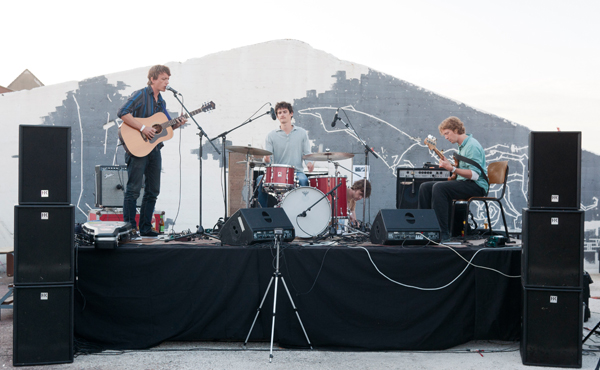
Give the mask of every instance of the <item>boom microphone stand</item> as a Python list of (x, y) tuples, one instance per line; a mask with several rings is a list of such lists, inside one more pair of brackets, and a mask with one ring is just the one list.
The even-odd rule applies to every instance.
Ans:
[[(226, 153), (225, 147), (226, 145), (226, 137), (229, 133), (234, 131), (239, 128), (259, 118), (268, 114), (273, 115), (272, 109), (254, 118), (250, 118), (246, 121), (230, 130), (224, 132), (211, 139), (208, 139), (212, 142), (218, 138), (222, 138), (222, 162), (224, 167), (223, 174), (224, 201), (225, 210), (224, 215), (224, 221), (228, 221), (228, 211), (227, 188), (227, 176)], [(248, 160), (248, 158), (245, 159)]]
[[(191, 114), (177, 95), (180, 94), (174, 90), (168, 89), (174, 93), (173, 94), (187, 114), (189, 118), (191, 118), (196, 125), (199, 131), (200, 132), (196, 134), (199, 136), (199, 225), (202, 226), (202, 138), (203, 136), (209, 139), (206, 133)], [(217, 153), (221, 154), (214, 144), (210, 141), (209, 141)]]
[(244, 344), (244, 348), (245, 348), (257, 319), (274, 280), (275, 281), (273, 299), (272, 327), (271, 332), (270, 347), (269, 362), (271, 362), (273, 358), (273, 348), (276, 311), (278, 284), (280, 278), (286, 291), (291, 304), (309, 345), (312, 350), (313, 348), (298, 312), (286, 283), (279, 269), (280, 253), (280, 245), (283, 232), (283, 228), (274, 228), (274, 241), (276, 248), (276, 265), (275, 270), (271, 278), (264, 295), (259, 306), (255, 317)]
[[(343, 123), (345, 127), (352, 130), (357, 138), (365, 148), (365, 169), (364, 178), (367, 179), (367, 173), (369, 166), (369, 152), (376, 158), (380, 158), (379, 157), (370, 146), (365, 143), (354, 128), (353, 126), (348, 124), (341, 118), (338, 119)], [(363, 201), (363, 222), (361, 226), (361, 231), (365, 231), (366, 197)], [(366, 194), (366, 180), (364, 183), (363, 194), (367, 195)], [(345, 110), (344, 113), (345, 115)]]

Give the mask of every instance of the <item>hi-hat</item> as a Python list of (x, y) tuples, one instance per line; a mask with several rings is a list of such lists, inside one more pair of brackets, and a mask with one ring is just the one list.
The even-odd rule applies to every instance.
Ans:
[(315, 153), (304, 155), (303, 159), (307, 160), (320, 161), (339, 160), (348, 159), (354, 157), (354, 154), (350, 153), (340, 152), (323, 152), (319, 153)]
[(252, 155), (263, 156), (270, 155), (273, 153), (271, 152), (263, 149), (257, 148), (252, 147), (248, 145), (249, 146), (226, 146), (225, 148), (230, 151), (235, 152)]

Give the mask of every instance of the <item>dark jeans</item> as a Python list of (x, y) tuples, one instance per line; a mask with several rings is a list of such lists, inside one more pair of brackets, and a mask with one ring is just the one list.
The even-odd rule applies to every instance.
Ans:
[(450, 238), (450, 230), (449, 225), (452, 200), (467, 199), (473, 196), (481, 196), (485, 195), (485, 191), (473, 181), (432, 181), (421, 184), (419, 191), (418, 209), (434, 209), (440, 226), (442, 239), (446, 239)]
[[(264, 190), (263, 185), (261, 181), (263, 177), (263, 174), (257, 178), (257, 184), (259, 184), (258, 193), (258, 201), (262, 208), (266, 208), (268, 205), (268, 194)], [(304, 173), (300, 172), (296, 172), (296, 176), (298, 180), (300, 186), (308, 186), (309, 182), (307, 177)]]
[(156, 201), (160, 191), (160, 181), (162, 160), (160, 146), (156, 146), (146, 157), (137, 157), (125, 152), (125, 160), (127, 165), (128, 179), (124, 198), (123, 213), (125, 222), (129, 222), (135, 229), (136, 225), (136, 203), (141, 191), (143, 178), (145, 176), (144, 192), (140, 212), (140, 218), (139, 229), (141, 234), (146, 233), (152, 230), (152, 225), (151, 223)]

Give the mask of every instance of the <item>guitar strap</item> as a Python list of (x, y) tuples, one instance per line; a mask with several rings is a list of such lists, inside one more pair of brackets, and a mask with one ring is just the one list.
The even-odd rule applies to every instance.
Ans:
[(458, 154), (454, 154), (454, 157), (460, 161), (461, 161), (465, 162), (474, 166), (480, 170), (481, 175), (488, 184), (488, 190), (489, 188), (489, 180), (485, 172), (481, 166), (478, 163), (471, 159), (460, 155)]

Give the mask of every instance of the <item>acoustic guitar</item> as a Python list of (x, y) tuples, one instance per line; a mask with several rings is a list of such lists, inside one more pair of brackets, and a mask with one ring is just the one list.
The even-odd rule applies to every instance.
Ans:
[[(431, 135), (427, 135), (429, 136), (424, 140), (424, 144), (426, 144), (429, 149), (435, 152), (436, 155), (442, 160), (447, 160), (447, 159), (442, 152), (437, 149), (436, 144), (437, 141), (435, 137)], [(455, 180), (458, 174), (454, 173), (447, 179), (450, 180)], [(455, 166), (457, 169), (459, 164), (459, 163), (458, 159), (454, 158)]]
[[(139, 157), (143, 157), (150, 153), (159, 143), (169, 140), (173, 137), (173, 130), (171, 126), (175, 125), (179, 117), (169, 121), (163, 112), (158, 112), (150, 117), (144, 118), (135, 118), (141, 123), (147, 127), (151, 127), (155, 129), (156, 133), (154, 137), (150, 139), (138, 130), (124, 123), (119, 127), (119, 136), (125, 147), (132, 155)], [(211, 101), (205, 104), (200, 108), (189, 113), (193, 116), (199, 113), (209, 111), (215, 109), (215, 103)], [(188, 113), (180, 117), (189, 118)]]

